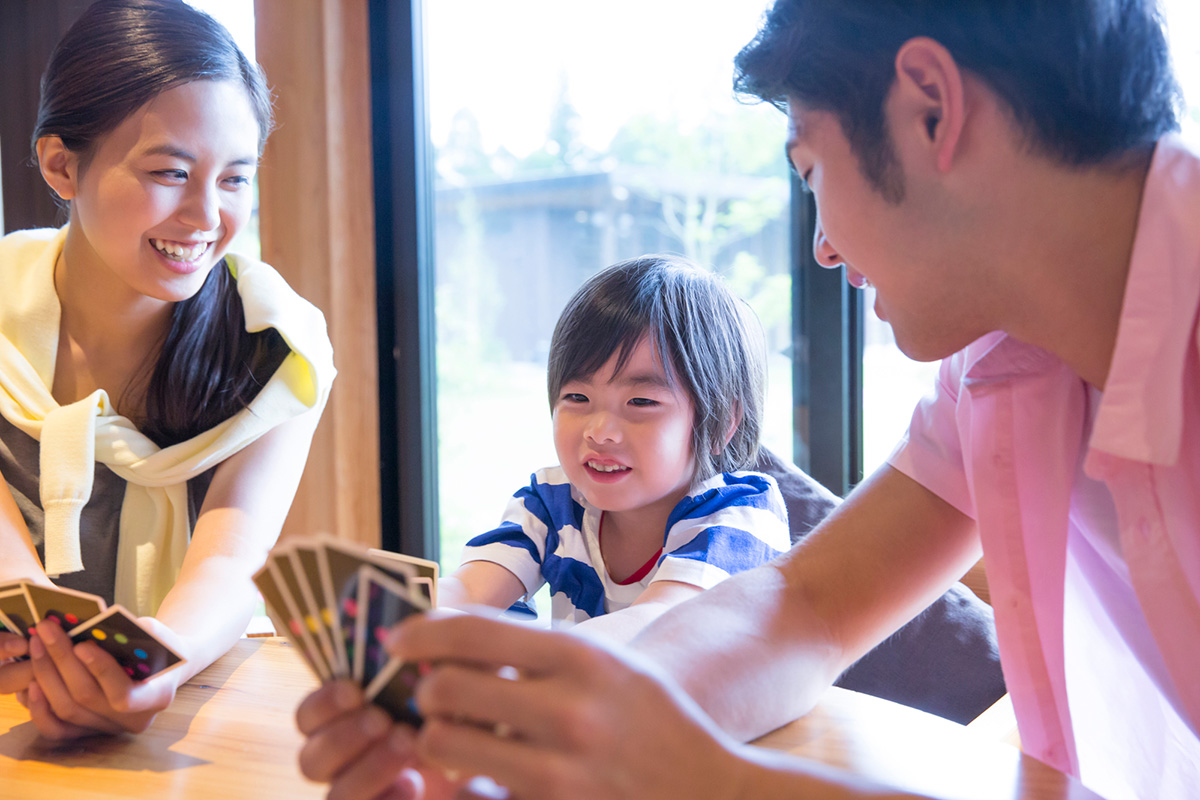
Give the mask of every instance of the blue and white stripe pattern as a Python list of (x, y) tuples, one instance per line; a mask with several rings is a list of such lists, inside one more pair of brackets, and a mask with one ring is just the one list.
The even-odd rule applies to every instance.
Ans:
[(621, 585), (614, 582), (605, 569), (599, 546), (600, 510), (590, 505), (558, 466), (540, 470), (531, 476), (531, 484), (513, 494), (499, 527), (472, 539), (465, 547), (462, 562), (489, 561), (505, 567), (521, 580), (529, 596), (547, 582), (552, 596), (552, 616), (556, 626), (569, 625), (629, 606), (653, 580), (679, 581), (707, 589), (733, 574), (763, 564), (789, 548), (790, 542), (785, 503), (773, 478), (750, 471), (719, 474), (698, 485), (673, 509), (664, 532), (663, 553), (656, 567), (637, 583)]

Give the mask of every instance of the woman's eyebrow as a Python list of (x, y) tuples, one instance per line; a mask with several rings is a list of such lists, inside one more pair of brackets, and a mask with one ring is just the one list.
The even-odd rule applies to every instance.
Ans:
[[(163, 155), (194, 163), (198, 160), (194, 154), (176, 145), (170, 144), (160, 144), (147, 149), (142, 153), (148, 156)], [(244, 156), (230, 161), (227, 166), (247, 166), (256, 165), (259, 160), (255, 157)]]

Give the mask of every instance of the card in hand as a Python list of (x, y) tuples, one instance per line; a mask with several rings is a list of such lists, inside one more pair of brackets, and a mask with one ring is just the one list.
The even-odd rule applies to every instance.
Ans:
[(26, 583), (24, 588), (35, 622), (48, 618), (57, 622), (64, 631), (70, 630), (96, 616), (106, 609), (107, 605), (103, 599), (98, 596), (75, 590), (54, 586), (48, 586), (32, 583)]
[(345, 543), (330, 537), (320, 537), (315, 545), (317, 549), (321, 591), (325, 594), (325, 606), (335, 610), (331, 617), (332, 644), (351, 672), (354, 659), (354, 639), (358, 592), (358, 570), (365, 565), (375, 566), (405, 583), (415, 575), (412, 565), (397, 563), (377, 563), (365, 548)]
[(358, 575), (358, 592), (355, 637), (356, 645), (353, 674), (366, 687), (382, 669), (388, 660), (388, 655), (383, 648), (382, 642), (389, 629), (413, 614), (429, 609), (419, 595), (415, 597), (409, 587), (373, 566), (368, 565), (360, 568)]
[(374, 567), (365, 566), (359, 570), (358, 589), (358, 615), (356, 621), (355, 673), (364, 686), (367, 699), (377, 702), (397, 719), (419, 726), (421, 720), (410, 700), (418, 677), (415, 664), (402, 665), (386, 653), (382, 643), (389, 629), (413, 614), (428, 610), (428, 605), (422, 596)]
[(440, 568), (438, 562), (372, 547), (367, 554), (377, 561), (384, 559), (388, 565), (394, 563), (403, 564), (412, 568), (417, 578), (427, 581), (428, 589), (427, 597), (431, 607), (436, 607), (437, 593), (437, 585)]
[(316, 632), (318, 628), (315, 609), (310, 608), (304, 598), (301, 577), (297, 572), (289, 554), (291, 545), (276, 549), (268, 560), (274, 573), (288, 609), (289, 624), (299, 631), (299, 635), (307, 648), (319, 678), (323, 681), (329, 680), (333, 675), (331, 666), (319, 644)]
[(314, 662), (308, 645), (302, 637), (302, 625), (290, 611), (281, 587), (282, 581), (276, 578), (276, 570), (272, 569), (272, 560), (269, 556), (267, 562), (251, 578), (263, 597), (267, 611), (277, 631), (283, 634), (300, 654), (314, 674), (320, 679), (321, 673)]
[(116, 660), (133, 680), (142, 681), (158, 675), (183, 663), (184, 659), (140, 625), (134, 617), (120, 605), (114, 605), (98, 616), (70, 630), (68, 634), (72, 641), (77, 644), (87, 641), (93, 641)]
[(11, 632), (27, 638), (31, 635), (31, 630), (37, 622), (23, 587), (10, 589), (6, 592), (0, 594), (0, 623)]
[(343, 649), (334, 645), (335, 638), (339, 631), (334, 622), (334, 612), (322, 587), (318, 552), (315, 547), (296, 542), (286, 549), (302, 595), (297, 601), (308, 609), (306, 620), (311, 621), (310, 630), (326, 660), (330, 673), (335, 677), (345, 677), (349, 675), (349, 665), (345, 663)]

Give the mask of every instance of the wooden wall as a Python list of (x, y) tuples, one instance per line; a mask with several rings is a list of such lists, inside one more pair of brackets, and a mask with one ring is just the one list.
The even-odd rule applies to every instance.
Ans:
[(284, 529), (284, 535), (324, 532), (377, 547), (380, 540), (379, 456), (374, 234), (367, 0), (255, 0), (257, 56), (276, 95), (276, 129), (269, 141), (259, 173), (262, 259), (276, 267), (297, 291), (324, 311), (330, 330), (338, 374), (327, 409), (316, 436), (301, 486)]

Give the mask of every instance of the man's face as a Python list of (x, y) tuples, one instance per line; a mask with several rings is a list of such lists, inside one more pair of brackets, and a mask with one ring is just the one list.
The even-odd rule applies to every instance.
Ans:
[(911, 358), (928, 362), (948, 356), (987, 331), (978, 331), (959, 313), (969, 306), (972, 287), (963, 285), (948, 243), (953, 238), (944, 216), (937, 213), (939, 193), (907, 175), (904, 139), (897, 140), (897, 177), (905, 188), (900, 201), (892, 202), (864, 176), (859, 160), (834, 113), (806, 108), (801, 102), (789, 102), (787, 158), (813, 192), (819, 210), (813, 245), (816, 262), (829, 269), (845, 264), (848, 282), (860, 289), (869, 283), (876, 288), (875, 313), (892, 325), (898, 346)]

